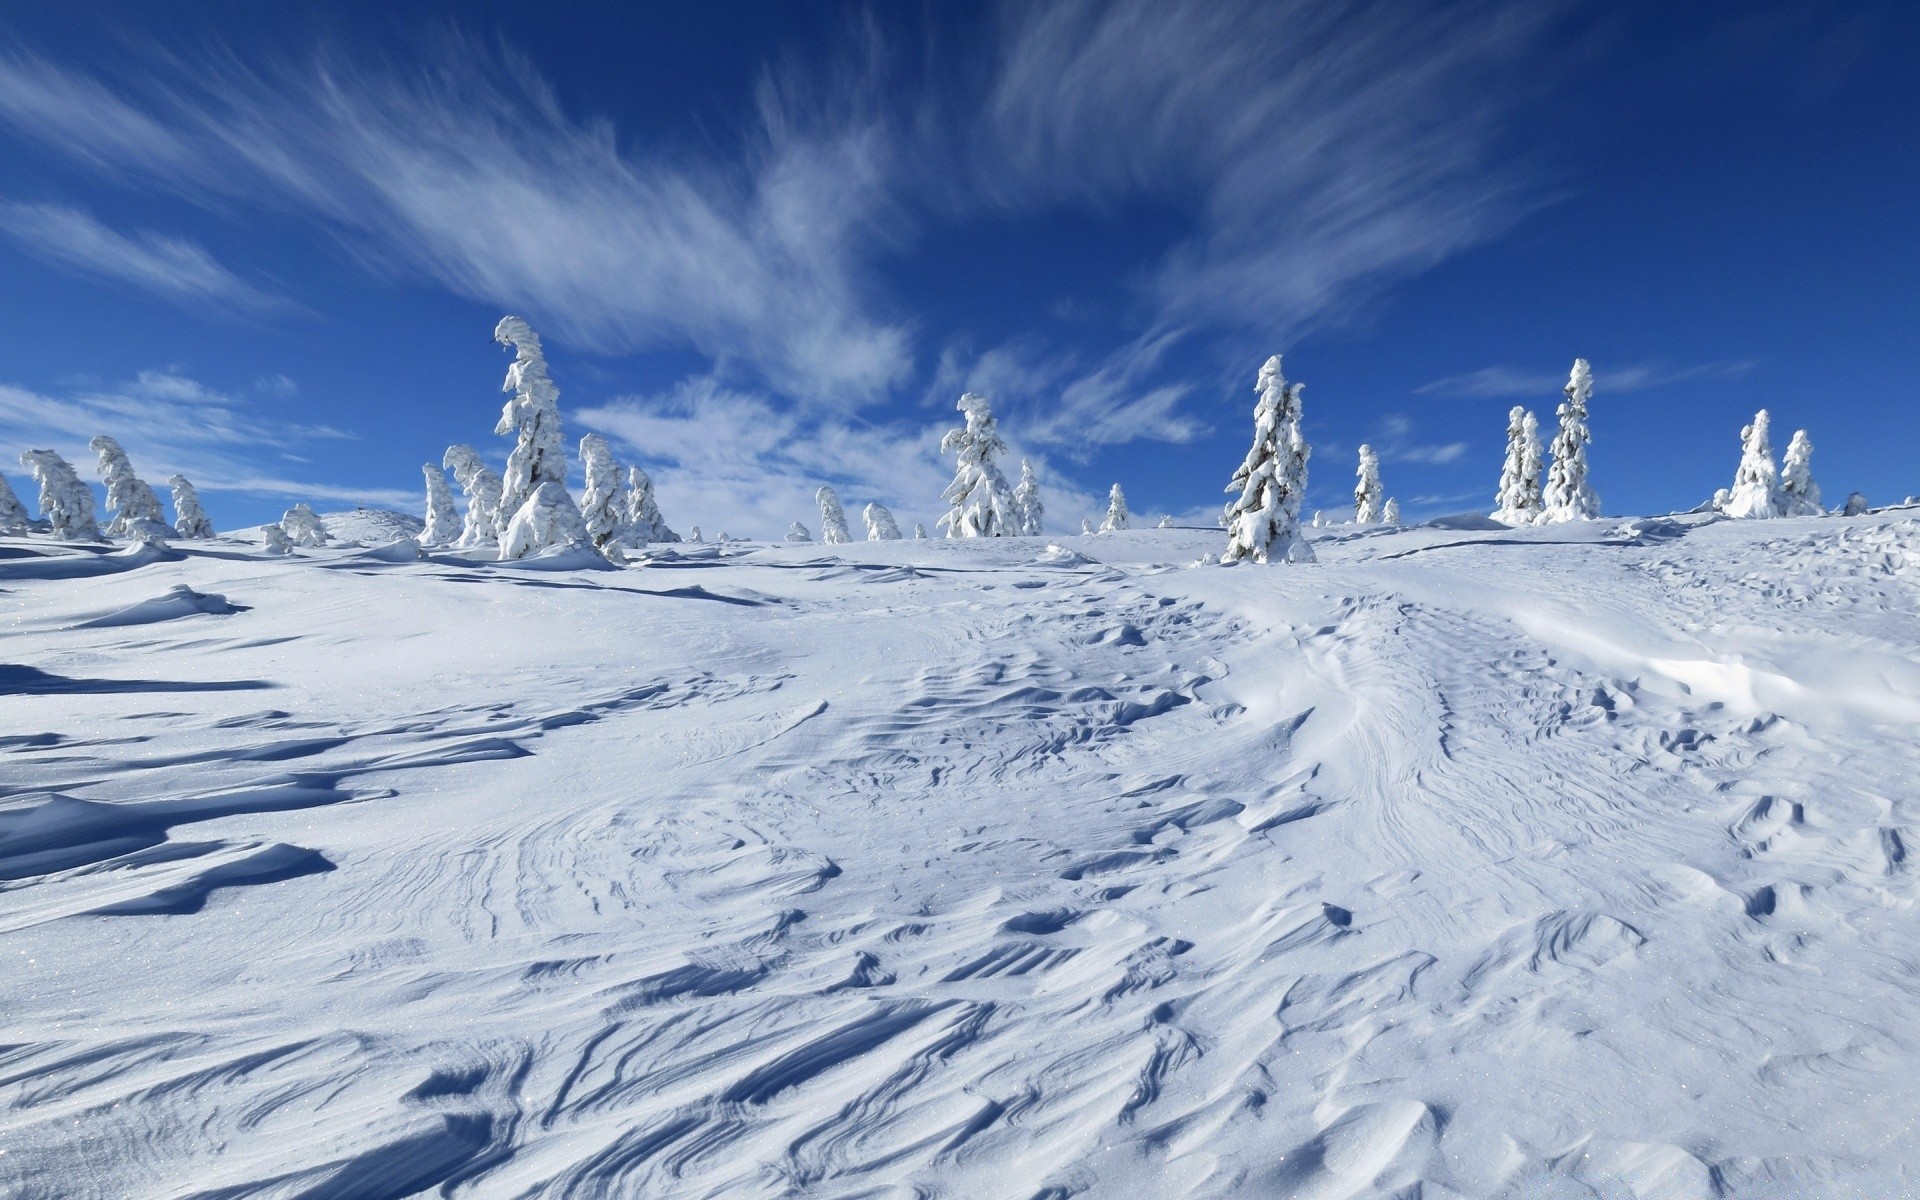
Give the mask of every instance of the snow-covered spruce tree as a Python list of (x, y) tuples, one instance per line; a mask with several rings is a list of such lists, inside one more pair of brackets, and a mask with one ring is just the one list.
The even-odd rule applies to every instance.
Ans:
[(1769, 434), (1770, 417), (1763, 408), (1741, 432), (1742, 454), (1724, 511), (1730, 517), (1741, 519), (1765, 519), (1779, 516), (1777, 491), (1779, 486), (1778, 472), (1772, 457)]
[(443, 459), (444, 466), (452, 471), (466, 498), (467, 506), (463, 528), (458, 541), (460, 548), (470, 548), (497, 544), (501, 528), (502, 481), (500, 476), (484, 463), (478, 452), (470, 445), (456, 444), (449, 447)]
[(1263, 366), (1258, 375), (1253, 444), (1226, 490), (1240, 494), (1225, 507), (1224, 516), (1230, 540), (1221, 562), (1250, 558), (1262, 564), (1275, 560), (1301, 562), (1313, 561), (1313, 551), (1299, 531), (1299, 512), (1307, 481), (1307, 463), (1311, 452), (1301, 433), (1303, 384), (1288, 384), (1283, 375), (1281, 357), (1275, 354)]
[(517, 436), (516, 446), (510, 454), (504, 475), (500, 513), (502, 520), (510, 520), (542, 484), (553, 483), (564, 489), (566, 473), (557, 388), (551, 381), (538, 335), (520, 317), (506, 316), (498, 323), (494, 336), (500, 345), (514, 349), (516, 358), (507, 371), (502, 390), (514, 393), (504, 406), (495, 434)]
[(924, 540), (928, 537), (926, 531), (922, 523), (916, 523), (914, 527), (914, 533), (913, 535), (916, 540)]
[(1370, 445), (1364, 444), (1359, 447), (1356, 488), (1354, 492), (1356, 524), (1371, 524), (1380, 522), (1383, 490), (1380, 478), (1378, 456)]
[(1552, 522), (1595, 519), (1600, 511), (1599, 500), (1588, 480), (1587, 446), (1591, 439), (1587, 421), (1592, 382), (1590, 364), (1584, 359), (1576, 359), (1564, 390), (1566, 398), (1558, 407), (1559, 428), (1551, 448), (1553, 457), (1543, 496), (1543, 522)]
[(174, 525), (180, 538), (190, 540), (212, 538), (214, 534), (213, 526), (199, 499), (193, 484), (182, 475), (175, 474), (169, 481), (175, 512)]
[[(680, 543), (682, 537), (667, 526), (655, 498), (654, 488), (649, 475), (636, 464), (628, 470), (629, 533), (634, 543)], [(698, 527), (694, 527), (692, 541), (700, 542)]]
[(1006, 537), (1016, 532), (1013, 494), (994, 459), (1008, 449), (999, 434), (986, 397), (970, 392), (960, 398), (955, 407), (965, 416), (965, 426), (950, 431), (941, 439), (941, 453), (956, 456), (956, 475), (942, 495), (952, 508), (937, 524), (946, 528), (946, 537)]
[(462, 524), (456, 501), (447, 480), (444, 468), (430, 462), (422, 465), (426, 494), (425, 520), (422, 531), (417, 540), (422, 546), (444, 546), (461, 538)]
[(703, 543), (704, 540), (701, 529), (697, 524), (690, 528), (689, 540), (693, 543)]
[(31, 515), (21, 502), (4, 476), (0, 474), (0, 535), (15, 535), (29, 532), (33, 526)]
[(107, 495), (107, 507), (112, 516), (106, 531), (109, 536), (145, 539), (178, 537), (177, 531), (167, 524), (160, 502), (152, 488), (137, 476), (125, 451), (114, 438), (99, 434), (88, 443), (98, 457), (98, 465)]
[(1543, 511), (1541, 472), (1543, 457), (1536, 416), (1521, 406), (1514, 406), (1510, 411), (1507, 432), (1507, 449), (1492, 519), (1511, 526), (1531, 525), (1539, 521)]
[(821, 524), (820, 542), (829, 545), (845, 544), (851, 540), (844, 511), (834, 489), (829, 486), (821, 486), (816, 492), (815, 498), (819, 509)]
[(284, 514), (279, 526), (290, 541), (295, 545), (306, 547), (321, 547), (327, 544), (329, 535), (322, 521), (306, 503), (298, 503)]
[(70, 464), (53, 450), (33, 449), (21, 454), (21, 461), (39, 484), (39, 502), (44, 519), (48, 522), (52, 536), (60, 539), (98, 541), (103, 539), (96, 519), (94, 494), (79, 478)]
[(270, 554), (283, 555), (292, 554), (293, 547), (284, 528), (278, 522), (262, 526), (265, 551)]
[(1846, 516), (1856, 516), (1866, 514), (1870, 509), (1869, 503), (1864, 494), (1856, 491), (1849, 494), (1841, 513)]
[(581, 438), (579, 449), (585, 482), (585, 492), (579, 508), (588, 539), (598, 548), (623, 541), (629, 535), (630, 517), (630, 500), (621, 468), (614, 460), (610, 446), (601, 435), (590, 433)]
[(1382, 514), (1382, 520), (1384, 524), (1391, 526), (1399, 526), (1401, 522), (1401, 516), (1400, 507), (1396, 499), (1391, 497), (1386, 501)]
[(813, 539), (809, 530), (801, 521), (794, 521), (785, 536), (786, 541), (790, 543), (812, 543)]
[(1157, 529), (1167, 529), (1174, 528), (1174, 521), (1170, 515), (1163, 515), (1156, 525)]
[(1020, 480), (1013, 493), (1014, 512), (1016, 517), (1017, 533), (1028, 536), (1037, 536), (1043, 532), (1044, 508), (1039, 489), (1037, 475), (1029, 459), (1023, 458)]
[(901, 533), (894, 518), (888, 509), (877, 503), (869, 503), (863, 510), (863, 517), (869, 541), (882, 541), (901, 540)]
[(1813, 448), (1806, 431), (1802, 429), (1795, 432), (1783, 459), (1779, 484), (1778, 507), (1781, 515), (1787, 517), (1824, 515), (1826, 511), (1821, 504), (1820, 489), (1811, 476), (1810, 460)]
[(499, 561), (512, 561), (522, 559), (546, 549), (571, 545), (589, 547), (591, 543), (579, 509), (563, 485), (551, 481), (539, 485), (515, 514), (501, 536)]
[(1115, 482), (1110, 488), (1108, 509), (1100, 527), (1100, 533), (1130, 529), (1130, 514), (1121, 484)]
[(1081, 534), (1084, 536), (1090, 536), (1095, 533), (1095, 529), (1089, 517), (1083, 517), (1081, 521)]

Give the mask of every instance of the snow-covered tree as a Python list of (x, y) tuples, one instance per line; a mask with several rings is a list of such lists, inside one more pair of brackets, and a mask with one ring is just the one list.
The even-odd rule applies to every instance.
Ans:
[(446, 468), (452, 470), (466, 497), (467, 506), (463, 528), (457, 544), (463, 549), (496, 544), (501, 530), (502, 479), (483, 460), (472, 446), (456, 443), (446, 450), (443, 462)]
[(1869, 502), (1863, 493), (1855, 491), (1849, 494), (1841, 513), (1846, 516), (1856, 516), (1866, 514), (1869, 510)]
[(588, 433), (581, 439), (579, 447), (586, 489), (579, 508), (587, 535), (596, 548), (624, 540), (629, 531), (630, 515), (626, 481), (620, 468), (613, 458), (610, 446), (600, 434)]
[(97, 541), (103, 538), (96, 519), (94, 494), (79, 478), (70, 464), (53, 450), (33, 449), (21, 454), (21, 461), (39, 484), (39, 504), (53, 536), (60, 539)]
[(690, 530), (689, 539), (692, 543), (703, 543), (704, 540), (701, 529), (698, 525), (693, 525)]
[(1778, 505), (1781, 515), (1790, 517), (1824, 515), (1825, 511), (1821, 504), (1820, 489), (1811, 476), (1810, 460), (1813, 448), (1806, 431), (1802, 429), (1795, 432), (1783, 459), (1779, 484)]
[(1564, 390), (1566, 398), (1558, 407), (1559, 428), (1551, 448), (1553, 457), (1543, 496), (1543, 522), (1554, 522), (1593, 519), (1600, 514), (1599, 500), (1588, 480), (1587, 446), (1591, 439), (1587, 421), (1592, 382), (1591, 365), (1584, 359), (1576, 359)]
[(1169, 529), (1175, 527), (1173, 519), (1170, 515), (1163, 515), (1156, 525), (1157, 529)]
[(1390, 497), (1386, 502), (1382, 514), (1382, 522), (1390, 526), (1399, 526), (1401, 522), (1401, 516), (1400, 507), (1396, 499)]
[(1017, 533), (1028, 536), (1036, 536), (1043, 533), (1044, 507), (1040, 494), (1037, 475), (1029, 459), (1023, 458), (1020, 481), (1014, 490), (1013, 499)]
[(262, 527), (265, 549), (267, 553), (279, 555), (292, 554), (293, 547), (285, 529), (277, 522)]
[[(655, 498), (654, 487), (649, 476), (639, 465), (629, 468), (627, 489), (629, 512), (628, 523), (631, 537), (635, 543), (680, 543), (682, 537), (667, 526)], [(694, 527), (692, 541), (700, 542), (698, 527)]]
[(579, 509), (563, 485), (549, 481), (539, 485), (515, 514), (501, 537), (499, 558), (502, 562), (522, 559), (549, 548), (573, 545), (589, 547), (591, 543)]
[(425, 520), (422, 531), (417, 540), (424, 546), (444, 546), (461, 538), (462, 522), (454, 496), (448, 483), (444, 468), (430, 462), (422, 465), (426, 494)]
[(923, 524), (917, 522), (914, 527), (914, 538), (917, 540), (924, 540), (928, 537)]
[(295, 545), (306, 547), (321, 547), (327, 544), (329, 536), (324, 524), (310, 506), (304, 503), (298, 503), (284, 514), (279, 526), (290, 541)]
[(1506, 455), (1492, 519), (1513, 526), (1531, 525), (1539, 521), (1543, 511), (1541, 472), (1543, 456), (1536, 416), (1521, 405), (1510, 409)]
[(1741, 430), (1742, 455), (1724, 510), (1728, 516), (1743, 519), (1765, 519), (1779, 516), (1778, 497), (1779, 480), (1770, 445), (1769, 433), (1770, 417), (1765, 409), (1755, 414), (1754, 421)]
[(194, 485), (182, 475), (175, 474), (169, 481), (175, 512), (174, 526), (182, 539), (202, 539), (214, 537), (214, 531), (211, 521), (200, 502)]
[(901, 533), (894, 518), (888, 509), (877, 503), (869, 503), (863, 510), (863, 517), (869, 541), (882, 541), (901, 540)]
[(1380, 478), (1378, 456), (1370, 445), (1364, 444), (1359, 447), (1358, 458), (1357, 481), (1354, 493), (1356, 524), (1371, 524), (1380, 522), (1383, 490)]
[(851, 540), (844, 511), (834, 489), (829, 486), (821, 486), (816, 492), (815, 498), (819, 509), (821, 524), (820, 542), (829, 545), (845, 544)]
[(1094, 534), (1095, 530), (1090, 518), (1083, 517), (1081, 521), (1081, 532), (1083, 536), (1090, 536)]
[(794, 521), (785, 536), (786, 541), (790, 543), (812, 543), (813, 539), (809, 530), (801, 521)]
[(952, 508), (937, 524), (946, 527), (948, 537), (994, 537), (1010, 535), (1016, 531), (1013, 493), (993, 458), (1008, 449), (999, 434), (986, 397), (968, 392), (957, 401), (956, 409), (965, 415), (965, 426), (947, 432), (941, 443), (941, 453), (956, 456), (956, 476), (942, 495)]
[(1130, 515), (1121, 485), (1116, 482), (1111, 485), (1109, 496), (1109, 506), (1100, 528), (1100, 532), (1110, 532), (1129, 529), (1130, 525)]
[(31, 515), (21, 502), (4, 476), (0, 474), (0, 535), (16, 535), (31, 531), (33, 524)]
[(552, 482), (564, 489), (566, 473), (557, 388), (551, 381), (538, 335), (520, 317), (506, 316), (497, 325), (494, 336), (499, 345), (514, 348), (516, 356), (506, 375), (502, 390), (514, 393), (504, 406), (495, 434), (517, 436), (516, 446), (508, 458), (499, 510), (501, 521), (509, 521), (541, 485)]
[(99, 434), (88, 443), (98, 457), (98, 465), (107, 495), (107, 507), (112, 516), (106, 531), (109, 536), (145, 539), (178, 537), (177, 531), (167, 524), (159, 500), (151, 487), (137, 476), (125, 451), (115, 439)]
[(1230, 538), (1223, 563), (1248, 558), (1263, 564), (1273, 560), (1311, 562), (1314, 553), (1299, 531), (1299, 512), (1307, 482), (1307, 463), (1311, 452), (1301, 433), (1303, 384), (1288, 384), (1283, 375), (1281, 357), (1275, 354), (1260, 369), (1256, 390), (1259, 396), (1254, 413), (1255, 432), (1252, 447), (1226, 490), (1240, 494), (1225, 507), (1224, 515)]

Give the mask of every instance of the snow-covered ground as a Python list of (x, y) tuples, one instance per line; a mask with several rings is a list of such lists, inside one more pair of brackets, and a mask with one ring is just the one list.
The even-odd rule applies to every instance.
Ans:
[(1920, 818), (1920, 524), (1900, 513), (1846, 519), (1609, 521), (1525, 530), (1314, 531), (1317, 565), (1188, 567), (1224, 540), (1210, 529), (995, 541), (679, 547), (628, 571), (534, 571), (458, 556), (342, 547), (274, 559), (240, 538), (139, 551), (0, 539), (0, 1195), (11, 1197), (801, 1196), (1048, 1197), (1905, 1197), (1920, 1194), (1920, 892), (1908, 847)]

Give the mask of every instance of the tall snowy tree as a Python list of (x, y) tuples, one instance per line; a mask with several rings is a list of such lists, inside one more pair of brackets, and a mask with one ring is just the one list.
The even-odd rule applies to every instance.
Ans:
[(882, 541), (901, 540), (902, 535), (894, 518), (888, 509), (877, 503), (869, 503), (863, 510), (863, 517), (869, 541)]
[(1811, 476), (1810, 460), (1813, 448), (1806, 431), (1802, 429), (1795, 432), (1784, 457), (1780, 477), (1778, 503), (1781, 515), (1791, 517), (1824, 515), (1819, 488)]
[(965, 415), (965, 426), (950, 431), (942, 438), (941, 453), (956, 456), (956, 476), (942, 495), (952, 508), (937, 524), (946, 528), (948, 537), (1005, 537), (1015, 532), (1013, 494), (994, 459), (1008, 448), (1000, 436), (986, 397), (968, 392), (957, 401), (956, 409)]
[(809, 544), (813, 541), (810, 531), (801, 521), (794, 521), (785, 536), (785, 541), (792, 543), (805, 543)]
[(182, 539), (206, 539), (214, 536), (213, 526), (199, 499), (193, 484), (182, 475), (175, 474), (169, 481), (175, 512), (175, 527)]
[(1224, 520), (1230, 536), (1223, 563), (1249, 558), (1263, 564), (1274, 560), (1304, 562), (1313, 560), (1312, 550), (1299, 531), (1299, 513), (1307, 481), (1307, 463), (1311, 453), (1301, 433), (1304, 384), (1288, 384), (1283, 375), (1281, 357), (1275, 354), (1260, 369), (1256, 388), (1259, 398), (1254, 411), (1254, 440), (1241, 467), (1237, 470), (1226, 491), (1240, 494), (1225, 507)]
[(497, 435), (512, 435), (518, 438), (504, 472), (500, 515), (509, 521), (541, 485), (553, 482), (564, 490), (566, 473), (557, 387), (551, 382), (539, 337), (520, 317), (506, 316), (498, 324), (494, 334), (496, 342), (515, 351), (515, 361), (509, 366), (502, 389), (514, 394), (505, 404), (495, 431)]
[(1576, 359), (1565, 392), (1566, 398), (1558, 407), (1559, 428), (1552, 445), (1553, 458), (1544, 492), (1542, 522), (1555, 522), (1594, 519), (1599, 515), (1599, 499), (1589, 483), (1586, 447), (1591, 440), (1587, 422), (1592, 383), (1591, 369), (1587, 359)]
[(1129, 529), (1130, 525), (1130, 515), (1121, 485), (1116, 482), (1111, 485), (1109, 496), (1109, 506), (1100, 528), (1100, 532), (1110, 532)]
[(1779, 486), (1778, 473), (1772, 457), (1769, 434), (1770, 417), (1767, 411), (1763, 409), (1756, 413), (1754, 421), (1741, 430), (1742, 455), (1724, 510), (1728, 516), (1743, 519), (1765, 519), (1779, 516), (1777, 491)]
[(1543, 512), (1541, 473), (1543, 454), (1536, 415), (1520, 406), (1514, 406), (1510, 411), (1507, 432), (1507, 450), (1492, 519), (1511, 526), (1531, 525), (1539, 521)]
[(462, 548), (470, 548), (497, 544), (503, 520), (501, 513), (502, 478), (488, 466), (472, 446), (456, 443), (446, 450), (443, 462), (446, 468), (452, 470), (468, 501), (463, 528), (457, 544)]
[(30, 513), (21, 502), (4, 476), (0, 474), (0, 535), (15, 535), (25, 533), (32, 529), (33, 523)]
[(1390, 497), (1386, 502), (1382, 512), (1382, 523), (1391, 526), (1399, 526), (1401, 522), (1401, 516), (1400, 507), (1396, 499)]
[(427, 462), (422, 468), (426, 492), (425, 523), (417, 540), (424, 546), (443, 546), (458, 540), (462, 531), (461, 517), (443, 467)]
[(1380, 522), (1383, 491), (1380, 477), (1378, 456), (1370, 445), (1364, 444), (1359, 447), (1358, 458), (1357, 481), (1354, 493), (1356, 524), (1371, 524)]
[(107, 495), (107, 507), (112, 516), (106, 531), (109, 536), (140, 538), (170, 538), (179, 536), (167, 523), (159, 500), (151, 487), (138, 477), (125, 451), (115, 439), (99, 434), (88, 443), (98, 457), (98, 465)]
[(286, 536), (294, 545), (306, 547), (321, 547), (326, 545), (330, 536), (324, 524), (310, 506), (304, 503), (298, 503), (284, 514), (279, 526)]
[(623, 541), (630, 533), (630, 499), (622, 471), (612, 456), (611, 447), (601, 435), (590, 433), (581, 438), (579, 448), (585, 482), (585, 492), (579, 508), (588, 539), (598, 548)]
[(851, 540), (844, 511), (834, 489), (829, 486), (821, 486), (816, 492), (815, 498), (819, 509), (821, 524), (820, 542), (827, 545), (844, 544)]
[(1020, 480), (1013, 493), (1013, 500), (1017, 526), (1016, 533), (1027, 536), (1037, 536), (1043, 532), (1044, 510), (1036, 473), (1029, 459), (1023, 458)]
[(92, 492), (79, 478), (70, 464), (53, 450), (33, 449), (21, 454), (21, 461), (39, 484), (39, 504), (53, 536), (60, 539), (98, 541), (103, 539), (95, 514), (95, 500)]
[[(628, 471), (629, 532), (635, 543), (678, 543), (682, 541), (681, 536), (668, 527), (656, 502), (653, 484), (648, 474), (637, 464)], [(697, 525), (692, 532), (692, 540), (698, 543), (701, 539)]]
[(571, 546), (590, 548), (591, 543), (578, 507), (563, 485), (549, 481), (540, 484), (515, 514), (502, 534), (500, 542), (500, 561), (520, 560), (551, 548)]

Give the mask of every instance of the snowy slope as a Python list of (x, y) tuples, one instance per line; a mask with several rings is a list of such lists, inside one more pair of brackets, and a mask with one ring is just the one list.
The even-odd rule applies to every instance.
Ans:
[(1042, 539), (678, 548), (625, 572), (524, 572), (441, 552), (417, 563), (345, 548), (270, 560), (238, 539), (129, 553), (0, 539), (0, 1195), (31, 1197), (775, 1196), (1886, 1197), (1920, 1195), (1920, 928), (1909, 843), (1920, 814), (1920, 525), (1899, 515), (1735, 523), (1696, 517), (1528, 529), (1315, 530), (1316, 566), (1189, 568), (1221, 535), (1180, 529)]

